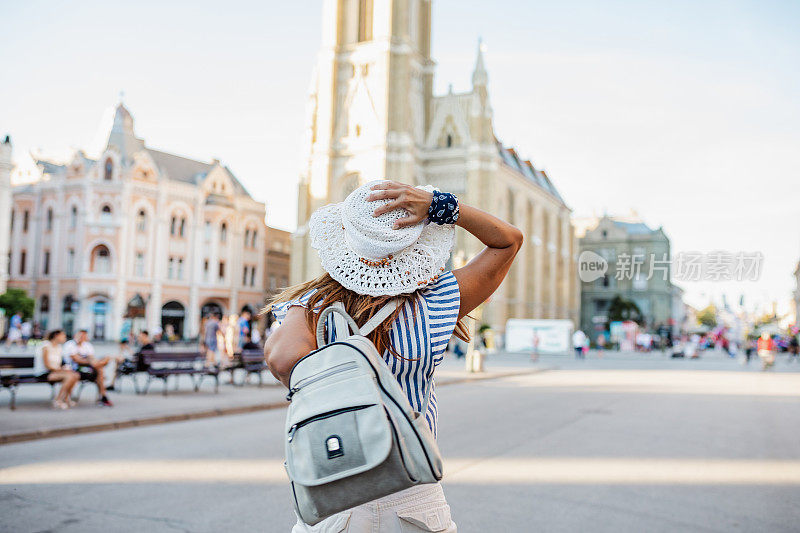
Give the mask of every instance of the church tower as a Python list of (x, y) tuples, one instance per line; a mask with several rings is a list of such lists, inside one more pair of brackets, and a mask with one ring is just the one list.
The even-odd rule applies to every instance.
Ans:
[(420, 152), (428, 126), (434, 67), (430, 56), (431, 0), (324, 0), (322, 43), (309, 96), (307, 140), (308, 146), (308, 164), (301, 176), (298, 200), (298, 227), (293, 246), (292, 283), (304, 281), (321, 273), (316, 254), (309, 246), (306, 224), (311, 213), (320, 206), (339, 201), (365, 181), (383, 177), (408, 183), (417, 183), (422, 174)]

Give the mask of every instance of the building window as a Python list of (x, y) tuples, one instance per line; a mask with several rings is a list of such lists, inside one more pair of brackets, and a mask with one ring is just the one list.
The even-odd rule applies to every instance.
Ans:
[(112, 211), (110, 206), (108, 205), (104, 205), (101, 210), (100, 219), (102, 222), (107, 223), (111, 222), (112, 218)]
[(139, 277), (144, 277), (144, 256), (143, 252), (137, 252), (135, 257), (134, 270), (134, 274)]
[(144, 209), (140, 209), (137, 214), (136, 223), (136, 228), (138, 232), (142, 232), (146, 231), (147, 217), (146, 213)]
[(10, 229), (12, 232), (14, 228), (15, 212), (12, 208), (11, 212), (10, 225)]
[(45, 276), (49, 275), (50, 269), (50, 252), (51, 251), (47, 250), (44, 252), (42, 272)]
[(246, 229), (244, 239), (244, 247), (246, 248), (250, 246), (250, 228)]
[(19, 272), (20, 276), (25, 275), (26, 265), (26, 251), (22, 250), (20, 254), (20, 259)]
[(167, 278), (169, 279), (173, 279), (174, 273), (174, 266), (175, 260), (173, 257), (169, 257), (168, 262)]
[(179, 258), (177, 261), (177, 279), (182, 280), (183, 280), (184, 277), (183, 272), (183, 258)]
[(111, 158), (107, 158), (105, 162), (104, 175), (104, 180), (109, 181), (112, 179), (113, 169), (113, 162)]
[(29, 212), (30, 211), (26, 210), (23, 213), (23, 227), (22, 229), (23, 233), (27, 233), (29, 225)]
[(452, 147), (453, 142), (453, 138), (451, 134), (448, 134), (446, 138), (446, 147), (448, 148)]
[(211, 239), (211, 222), (209, 221), (205, 221), (204, 228), (204, 237), (206, 241), (210, 241)]
[(607, 230), (602, 230), (601, 234), (603, 239), (606, 239), (608, 234)]
[(220, 260), (219, 264), (218, 275), (219, 281), (223, 281), (225, 277), (225, 262)]
[(179, 231), (179, 235), (182, 239), (183, 238), (185, 234), (186, 218), (182, 217), (180, 220)]
[(48, 208), (46, 218), (46, 231), (52, 231), (53, 219), (53, 212), (52, 208)]
[(67, 262), (67, 273), (73, 274), (75, 270), (75, 251), (71, 247), (68, 251)]
[(209, 262), (206, 258), (206, 260), (204, 260), (203, 273), (203, 280), (208, 283), (209, 277)]
[(255, 279), (256, 267), (254, 266), (251, 267), (250, 276), (250, 285), (251, 287), (255, 286)]
[(170, 235), (173, 236), (176, 234), (177, 218), (178, 217), (173, 216), (171, 217), (170, 228)]
[(91, 271), (100, 274), (107, 274), (111, 272), (111, 259), (109, 249), (104, 245), (98, 245), (93, 250), (91, 256)]
[(72, 206), (71, 208), (70, 215), (70, 229), (75, 229), (77, 226), (78, 210), (76, 206)]
[(220, 241), (224, 243), (227, 239), (227, 226), (225, 222), (223, 222), (220, 227)]
[(246, 286), (247, 285), (247, 281), (249, 268), (248, 266), (244, 266), (243, 268), (242, 285), (242, 286)]

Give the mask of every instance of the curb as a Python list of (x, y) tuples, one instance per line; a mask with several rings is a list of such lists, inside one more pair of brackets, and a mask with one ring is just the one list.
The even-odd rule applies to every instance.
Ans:
[[(242, 414), (282, 408), (289, 404), (285, 401), (215, 409), (194, 412), (135, 419), (129, 420), (46, 430), (40, 430), (7, 435), (0, 435), (0, 445), (67, 436), (154, 425), (231, 415)], [(514, 371), (500, 372), (487, 375), (470, 375), (449, 379), (445, 378), (436, 384), (440, 386), (487, 380), (545, 372), (553, 368), (545, 367)]]

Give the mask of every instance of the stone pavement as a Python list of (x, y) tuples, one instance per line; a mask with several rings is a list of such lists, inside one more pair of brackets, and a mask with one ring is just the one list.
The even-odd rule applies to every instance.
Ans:
[[(231, 386), (228, 371), (220, 376), (219, 392), (214, 394), (212, 378), (205, 378), (198, 392), (194, 392), (190, 378), (183, 376), (170, 378), (167, 397), (162, 395), (163, 381), (154, 380), (147, 395), (136, 395), (129, 377), (122, 380), (120, 392), (110, 392), (109, 397), (114, 404), (114, 408), (96, 407), (96, 388), (90, 384), (85, 385), (76, 407), (65, 411), (54, 409), (50, 406), (50, 387), (45, 384), (19, 386), (17, 393), (17, 407), (15, 411), (8, 409), (8, 391), (0, 391), (0, 444), (98, 431), (257, 411), (285, 407), (285, 388), (266, 372), (263, 387), (257, 386), (257, 379), (253, 376), (250, 384), (243, 386)], [(476, 374), (465, 372), (463, 360), (446, 359), (437, 371), (436, 379), (439, 386), (471, 380), (495, 378), (542, 370), (545, 366), (529, 364), (523, 357), (518, 364), (507, 360), (493, 369), (490, 365), (485, 372)], [(139, 376), (140, 384), (145, 382), (144, 376)], [(242, 376), (237, 372), (237, 384)]]

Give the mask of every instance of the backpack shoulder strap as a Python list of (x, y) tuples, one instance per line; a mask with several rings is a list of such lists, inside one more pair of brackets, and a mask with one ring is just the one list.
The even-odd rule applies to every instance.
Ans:
[(334, 326), (337, 331), (338, 338), (343, 339), (348, 336), (348, 327), (353, 334), (360, 334), (360, 329), (352, 318), (346, 311), (342, 302), (336, 302), (324, 309), (320, 314), (317, 320), (316, 337), (317, 343), (317, 347), (321, 348), (329, 343), (326, 341), (325, 330), (327, 319), (330, 314), (334, 313)]
[(371, 317), (360, 329), (359, 335), (366, 336), (387, 319), (401, 304), (401, 299), (394, 299), (388, 302)]

